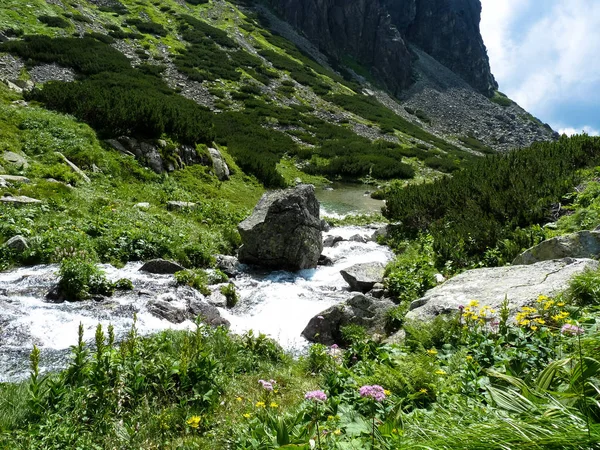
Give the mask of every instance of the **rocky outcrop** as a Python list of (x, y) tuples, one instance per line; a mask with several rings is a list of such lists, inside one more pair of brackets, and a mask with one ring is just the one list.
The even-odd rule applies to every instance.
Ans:
[(376, 262), (364, 263), (354, 265), (346, 269), (340, 271), (341, 274), (345, 281), (350, 285), (350, 290), (365, 293), (373, 289), (374, 285), (383, 281), (385, 267), (383, 264)]
[(192, 288), (186, 287), (178, 288), (176, 296), (164, 296), (161, 298), (149, 300), (146, 305), (149, 312), (157, 317), (177, 324), (189, 320), (193, 321), (199, 317), (203, 323), (213, 326), (222, 326), (229, 327), (229, 322), (221, 316), (218, 309), (201, 298)]
[(29, 248), (29, 245), (27, 239), (20, 235), (16, 235), (9, 239), (4, 245), (8, 248), (14, 251), (18, 252), (22, 252), (28, 248)]
[(527, 265), (542, 261), (565, 258), (565, 257), (576, 258), (597, 258), (600, 254), (600, 231), (583, 231), (575, 233), (557, 237), (544, 241), (521, 254), (513, 261), (513, 265)]
[(143, 271), (150, 273), (159, 274), (173, 274), (180, 271), (184, 270), (184, 267), (172, 261), (165, 260), (161, 259), (155, 259), (147, 262), (138, 270)]
[(440, 314), (446, 314), (459, 311), (460, 306), (465, 306), (472, 300), (477, 300), (481, 306), (486, 305), (498, 310), (506, 297), (509, 301), (510, 309), (513, 314), (523, 306), (532, 305), (541, 294), (551, 297), (566, 289), (571, 278), (587, 269), (594, 269), (598, 268), (598, 262), (590, 259), (578, 259), (566, 258), (559, 260), (545, 261), (526, 266), (522, 265), (469, 270), (428, 291), (425, 296), (411, 303), (406, 319), (430, 320)]
[(220, 152), (214, 148), (209, 148), (208, 151), (210, 155), (212, 162), (214, 172), (218, 179), (222, 181), (229, 179), (230, 173), (229, 168)]
[(385, 332), (386, 313), (396, 305), (391, 300), (385, 299), (380, 300), (362, 294), (358, 294), (344, 302), (327, 309), (311, 319), (301, 334), (310, 341), (321, 343), (326, 345), (339, 344), (343, 343), (341, 328), (347, 325), (354, 324), (362, 326), (367, 328), (367, 332), (371, 335), (378, 334), (382, 336)]
[(207, 165), (213, 164), (207, 155), (201, 155), (194, 147), (187, 145), (182, 145), (177, 147), (163, 140), (149, 141), (138, 140), (127, 136), (123, 136), (116, 139), (105, 140), (111, 147), (120, 152), (134, 157), (139, 161), (157, 173), (170, 172), (188, 165), (200, 164)]
[(238, 260), (235, 256), (223, 255), (220, 254), (215, 256), (216, 267), (228, 276), (228, 277), (233, 278), (237, 276), (241, 273), (241, 268)]
[(275, 269), (292, 270), (292, 271), (316, 267), (323, 248), (321, 225), (319, 214), (319, 205), (312, 185), (300, 185), (289, 189), (265, 193), (256, 206), (251, 216), (239, 224), (238, 228), (243, 244), (239, 251), (239, 262), (258, 265)]
[(28, 197), (29, 196), (13, 196), (9, 194), (6, 194), (2, 197), (0, 197), (0, 203), (11, 204), (17, 206), (34, 205), (43, 203), (40, 200)]
[(166, 205), (168, 211), (187, 211), (195, 209), (198, 207), (197, 203), (192, 202), (176, 201), (168, 201)]
[(481, 10), (480, 0), (354, 0), (343, 2), (335, 0), (271, 0), (271, 4), (282, 17), (304, 33), (320, 50), (341, 61), (349, 57), (370, 69), (372, 75), (384, 84), (395, 95), (412, 83), (412, 56), (408, 45), (416, 45), (464, 78), (474, 89), (490, 96), (497, 87), (490, 69), (486, 50), (479, 29)]
[(25, 156), (19, 154), (14, 152), (9, 151), (5, 151), (2, 155), (3, 161), (9, 165), (16, 166), (17, 168), (21, 168), (26, 169), (29, 165)]

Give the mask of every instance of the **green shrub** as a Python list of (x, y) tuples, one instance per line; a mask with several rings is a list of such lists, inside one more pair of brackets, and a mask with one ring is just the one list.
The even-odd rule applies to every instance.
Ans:
[(575, 304), (581, 306), (600, 305), (600, 271), (596, 270), (587, 269), (584, 272), (573, 277), (570, 282), (566, 293), (570, 301)]
[(220, 288), (220, 292), (226, 297), (226, 304), (227, 308), (233, 308), (238, 303), (239, 299), (234, 283), (230, 283)]
[(58, 287), (60, 292), (70, 301), (84, 300), (95, 294), (111, 296), (115, 288), (109, 283), (104, 274), (95, 264), (91, 262), (85, 257), (76, 256), (64, 259), (61, 263), (59, 271), (59, 280)]
[(163, 25), (150, 21), (143, 21), (139, 19), (130, 19), (132, 18), (126, 20), (126, 24), (135, 26), (141, 33), (157, 35), (163, 37), (167, 36), (168, 32)]
[(126, 278), (121, 278), (114, 283), (114, 287), (116, 290), (129, 291), (133, 290), (134, 286), (131, 280)]
[(38, 17), (39, 21), (50, 27), (59, 28), (67, 28), (71, 25), (68, 21), (58, 16), (53, 16), (43, 15)]
[(204, 295), (207, 296), (211, 294), (211, 292), (207, 285), (208, 285), (208, 276), (206, 272), (202, 270), (185, 270), (174, 273), (174, 277), (178, 285), (187, 285), (192, 287), (197, 290)]

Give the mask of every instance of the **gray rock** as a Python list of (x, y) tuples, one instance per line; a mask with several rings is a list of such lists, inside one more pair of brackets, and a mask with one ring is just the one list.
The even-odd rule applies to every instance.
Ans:
[(3, 160), (8, 164), (16, 166), (20, 168), (27, 168), (29, 165), (25, 157), (17, 153), (9, 151), (5, 151), (2, 155)]
[(301, 334), (310, 341), (321, 343), (327, 345), (338, 344), (342, 344), (341, 328), (347, 325), (352, 324), (358, 325), (366, 327), (369, 334), (383, 334), (385, 331), (386, 313), (395, 306), (393, 302), (387, 299), (380, 300), (360, 294), (358, 294), (345, 301), (326, 310), (311, 319)]
[(220, 315), (219, 310), (214, 306), (197, 299), (190, 301), (188, 308), (188, 313), (191, 315), (192, 319), (199, 316), (203, 322), (214, 327), (223, 326), (229, 329), (230, 323)]
[(571, 278), (587, 269), (594, 269), (598, 268), (598, 262), (590, 259), (578, 259), (567, 258), (559, 260), (545, 261), (526, 266), (522, 265), (469, 270), (428, 291), (425, 296), (411, 303), (407, 319), (430, 320), (440, 314), (446, 314), (458, 311), (460, 305), (465, 306), (472, 300), (477, 300), (481, 306), (487, 305), (498, 310), (506, 297), (510, 303), (511, 313), (516, 313), (521, 307), (533, 304), (540, 295), (554, 296), (568, 287)]
[(229, 179), (230, 173), (229, 169), (222, 155), (217, 149), (213, 148), (209, 148), (208, 150), (211, 158), (214, 172), (218, 179), (222, 181)]
[(112, 147), (118, 151), (129, 156), (131, 156), (135, 157), (135, 154), (125, 148), (118, 140), (114, 139), (109, 139), (104, 142), (106, 142)]
[(324, 239), (323, 246), (326, 247), (333, 247), (336, 243), (344, 241), (344, 240), (345, 239), (340, 236), (328, 236)]
[(2, 179), (5, 181), (13, 183), (20, 183), (27, 184), (31, 183), (30, 179), (26, 177), (22, 176), (17, 176), (1, 174), (0, 179)]
[(156, 274), (173, 274), (180, 271), (184, 270), (184, 267), (172, 261), (161, 259), (155, 259), (147, 262), (138, 270)]
[(188, 319), (187, 309), (171, 302), (153, 299), (148, 301), (147, 308), (150, 313), (160, 318), (176, 324), (181, 323)]
[(4, 245), (8, 248), (9, 248), (18, 252), (22, 252), (29, 247), (27, 239), (20, 235), (16, 235), (9, 239)]
[(383, 289), (372, 289), (372, 290), (368, 292), (368, 295), (372, 296), (372, 297), (380, 299), (384, 297), (385, 295), (385, 290)]
[(380, 239), (384, 239), (388, 237), (390, 232), (390, 225), (386, 225), (377, 229), (371, 236), (370, 240), (376, 242)]
[(536, 246), (529, 249), (514, 259), (513, 265), (531, 264), (542, 261), (565, 258), (565, 257), (576, 258), (597, 258), (600, 254), (600, 231), (582, 231), (563, 236), (559, 236), (542, 242)]
[(24, 90), (9, 80), (3, 80), (6, 86), (11, 90), (19, 94), (22, 94)]
[(304, 184), (288, 189), (269, 192), (263, 195), (250, 217), (240, 223), (238, 227), (243, 243), (239, 251), (239, 258), (240, 262), (260, 265), (276, 269), (297, 270), (316, 267), (323, 248), (322, 235), (319, 213), (319, 204), (316, 198), (313, 186)]
[(341, 271), (340, 272), (344, 279), (350, 286), (351, 290), (365, 293), (373, 289), (374, 285), (383, 281), (385, 267), (382, 263), (376, 262), (371, 263), (365, 263), (357, 264)]
[(143, 142), (138, 145), (142, 154), (141, 159), (145, 162), (147, 166), (155, 172), (155, 173), (160, 174), (164, 172), (163, 165), (163, 160), (156, 146), (150, 144), (145, 142)]
[(41, 204), (42, 202), (40, 200), (31, 198), (26, 196), (10, 196), (6, 196), (0, 197), (0, 203), (11, 204), (16, 206), (29, 205)]
[(13, 80), (10, 80), (12, 83), (20, 88), (24, 91), (31, 91), (35, 86), (32, 80), (11, 79)]
[(191, 210), (196, 209), (198, 205), (197, 204), (193, 202), (174, 201), (170, 201), (168, 202), (167, 203), (167, 210), (172, 211), (178, 211)]
[[(227, 304), (227, 299), (224, 294), (221, 293), (219, 287), (216, 288), (211, 290), (211, 294), (206, 299), (208, 303), (216, 307), (226, 308)], [(213, 286), (210, 287), (213, 288)]]
[(68, 159), (61, 153), (59, 152), (54, 152), (59, 156), (60, 156), (69, 167), (87, 183), (90, 183), (91, 181), (87, 175), (78, 167)]
[(141, 202), (134, 205), (134, 208), (145, 210), (149, 209), (151, 205), (147, 202)]
[(233, 256), (223, 255), (215, 255), (216, 267), (228, 276), (228, 277), (233, 278), (237, 276), (241, 273), (241, 270), (239, 262), (237, 258)]
[(321, 255), (319, 258), (318, 263), (319, 266), (333, 266), (334, 264), (333, 260), (329, 257), (325, 255)]
[(330, 232), (331, 226), (325, 219), (321, 219), (321, 230), (324, 232), (328, 232), (329, 230)]
[(349, 238), (349, 241), (361, 243), (365, 243), (367, 242), (367, 238), (362, 235), (358, 234), (355, 234)]

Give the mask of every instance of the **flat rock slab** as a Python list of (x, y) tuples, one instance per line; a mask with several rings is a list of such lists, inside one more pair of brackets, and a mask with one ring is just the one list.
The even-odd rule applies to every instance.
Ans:
[(5, 196), (0, 198), (0, 203), (19, 205), (28, 205), (39, 204), (43, 203), (40, 200), (31, 198), (26, 196)]
[(566, 289), (571, 278), (587, 269), (598, 269), (599, 262), (589, 259), (579, 259), (565, 258), (559, 260), (545, 261), (533, 264), (469, 270), (428, 291), (425, 296), (412, 302), (406, 319), (431, 320), (440, 314), (448, 314), (458, 311), (460, 306), (465, 306), (472, 300), (477, 300), (481, 306), (487, 305), (498, 310), (505, 298), (509, 301), (511, 311), (513, 315), (523, 306), (534, 304), (539, 295), (554, 296)]
[(192, 202), (174, 201), (170, 201), (168, 202), (167, 203), (167, 210), (172, 211), (179, 211), (192, 210), (197, 208), (198, 207), (197, 203)]
[(23, 176), (19, 176), (7, 175), (2, 174), (1, 176), (0, 174), (0, 179), (3, 179), (4, 181), (11, 182), (23, 183), (27, 184), (31, 182), (29, 178)]
[(371, 290), (376, 283), (381, 283), (383, 280), (385, 268), (384, 264), (377, 262), (370, 263), (365, 263), (357, 264), (341, 271), (340, 272), (345, 281), (350, 285), (351, 290), (365, 293)]
[(156, 274), (173, 274), (180, 271), (184, 270), (184, 267), (172, 261), (165, 260), (161, 259), (155, 259), (147, 262), (138, 270)]
[(529, 249), (520, 255), (513, 261), (513, 265), (533, 264), (537, 262), (568, 257), (573, 258), (597, 258), (600, 254), (600, 231), (583, 231), (549, 239)]

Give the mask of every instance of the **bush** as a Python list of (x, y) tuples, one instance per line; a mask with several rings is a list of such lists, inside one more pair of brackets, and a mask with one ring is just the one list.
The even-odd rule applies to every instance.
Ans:
[(93, 263), (83, 256), (75, 256), (64, 259), (61, 263), (59, 271), (59, 280), (58, 287), (60, 292), (70, 301), (85, 300), (96, 294), (109, 296), (113, 294), (114, 288), (105, 277), (103, 272)]
[(46, 25), (50, 27), (59, 28), (68, 28), (71, 24), (66, 20), (62, 18), (57, 16), (52, 16), (44, 15), (38, 17), (38, 20)]
[(569, 284), (569, 287), (566, 293), (570, 301), (575, 304), (581, 306), (600, 305), (600, 271), (588, 269), (584, 271), (584, 272), (573, 277)]
[(227, 308), (233, 308), (238, 303), (239, 299), (234, 283), (230, 283), (220, 288), (220, 292), (226, 297), (226, 304)]
[(197, 290), (204, 295), (207, 296), (211, 294), (211, 292), (207, 285), (208, 285), (208, 276), (206, 272), (202, 270), (185, 270), (174, 273), (174, 276), (177, 284), (190, 286)]
[(167, 36), (168, 32), (162, 25), (151, 21), (143, 21), (139, 19), (127, 19), (125, 24), (135, 26), (141, 33), (157, 35), (163, 37)]

